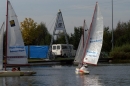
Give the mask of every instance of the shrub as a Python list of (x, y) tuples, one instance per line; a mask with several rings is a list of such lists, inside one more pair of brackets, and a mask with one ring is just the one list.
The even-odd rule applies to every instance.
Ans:
[(110, 57), (112, 57), (114, 61), (115, 60), (130, 60), (130, 44), (126, 44), (124, 45), (119, 47), (115, 47), (113, 50), (113, 51), (110, 52)]

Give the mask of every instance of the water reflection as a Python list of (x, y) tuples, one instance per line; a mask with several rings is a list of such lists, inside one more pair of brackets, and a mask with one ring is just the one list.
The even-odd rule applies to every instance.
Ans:
[(0, 82), (1, 82), (0, 86), (21, 86), (20, 83), (20, 77), (0, 77)]
[(0, 86), (4, 86), (3, 83), (3, 78), (0, 77)]
[[(89, 67), (90, 73), (89, 75), (79, 75), (75, 74), (75, 66), (62, 66), (44, 67), (33, 67), (33, 69), (38, 73), (34, 76), (30, 76), (12, 77), (0, 77), (0, 86), (119, 86), (120, 83), (120, 86), (129, 86), (130, 84), (130, 65), (100, 65), (98, 66), (91, 66)], [(26, 70), (26, 68), (21, 69), (24, 70)]]
[(77, 80), (80, 80), (80, 84), (78, 85), (83, 86), (103, 86), (103, 84), (101, 83), (98, 75), (78, 75), (76, 76)]
[(34, 85), (39, 86), (41, 86), (36, 84), (41, 84), (36, 82), (39, 81), (34, 79), (36, 78), (32, 78), (29, 76), (25, 77), (23, 76), (21, 77), (0, 77), (0, 86), (36, 86)]

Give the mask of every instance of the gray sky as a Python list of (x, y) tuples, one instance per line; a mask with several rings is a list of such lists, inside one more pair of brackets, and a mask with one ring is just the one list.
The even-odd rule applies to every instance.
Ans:
[[(74, 31), (74, 27), (78, 27), (83, 25), (83, 21), (85, 18), (88, 27), (89, 29), (90, 23), (91, 23), (94, 10), (95, 5), (97, 1), (98, 1), (99, 6), (104, 19), (104, 26), (109, 26), (111, 30), (112, 20), (112, 0), (11, 0), (10, 1), (18, 17), (18, 19), (19, 23), (23, 21), (26, 18), (32, 18), (36, 23), (44, 22), (51, 34), (54, 29), (54, 24), (58, 10), (61, 9), (67, 33), (68, 31), (68, 35), (69, 33), (73, 33)], [(113, 13), (114, 29), (119, 21), (124, 22), (126, 22), (130, 20), (130, 0), (113, 0)], [(1, 0), (0, 5), (0, 27), (6, 18), (6, 0)]]

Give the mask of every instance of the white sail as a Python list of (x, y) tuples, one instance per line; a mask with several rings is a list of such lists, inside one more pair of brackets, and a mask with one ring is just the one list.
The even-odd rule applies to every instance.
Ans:
[(102, 46), (103, 38), (103, 18), (101, 14), (100, 10), (98, 6), (98, 3), (96, 3), (95, 9), (91, 25), (89, 31), (88, 40), (87, 44), (88, 44), (86, 48), (86, 52), (85, 57), (83, 61), (85, 63), (87, 63), (97, 65), (97, 64), (101, 50)]
[(3, 23), (1, 28), (0, 31), (0, 70), (4, 69), (3, 68), (3, 43), (4, 31), (5, 24)]
[(56, 24), (55, 29), (58, 30), (65, 30), (65, 27), (62, 15), (61, 11), (59, 9), (59, 12), (57, 14)]
[(76, 50), (76, 55), (74, 61), (76, 63), (81, 63), (82, 62), (85, 50), (86, 43), (88, 31), (88, 28), (84, 20), (83, 30), (84, 30), (82, 35), (80, 39), (80, 40), (77, 51)]
[(24, 44), (21, 33), (19, 24), (17, 18), (17, 17), (14, 10), (13, 11), (13, 6), (12, 8), (11, 4), (9, 0), (7, 6), (8, 7), (7, 14), (8, 12), (7, 16), (8, 14), (7, 19), (8, 17), (7, 25), (8, 23), (7, 28), (7, 64), (27, 64), (28, 62), (26, 55), (25, 47)]

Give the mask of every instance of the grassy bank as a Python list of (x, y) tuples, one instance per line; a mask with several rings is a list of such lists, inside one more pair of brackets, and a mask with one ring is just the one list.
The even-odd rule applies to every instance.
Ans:
[(125, 44), (121, 46), (115, 46), (114, 48), (110, 53), (110, 58), (111, 56), (113, 58), (113, 62), (116, 63), (130, 63), (130, 44), (128, 43)]

